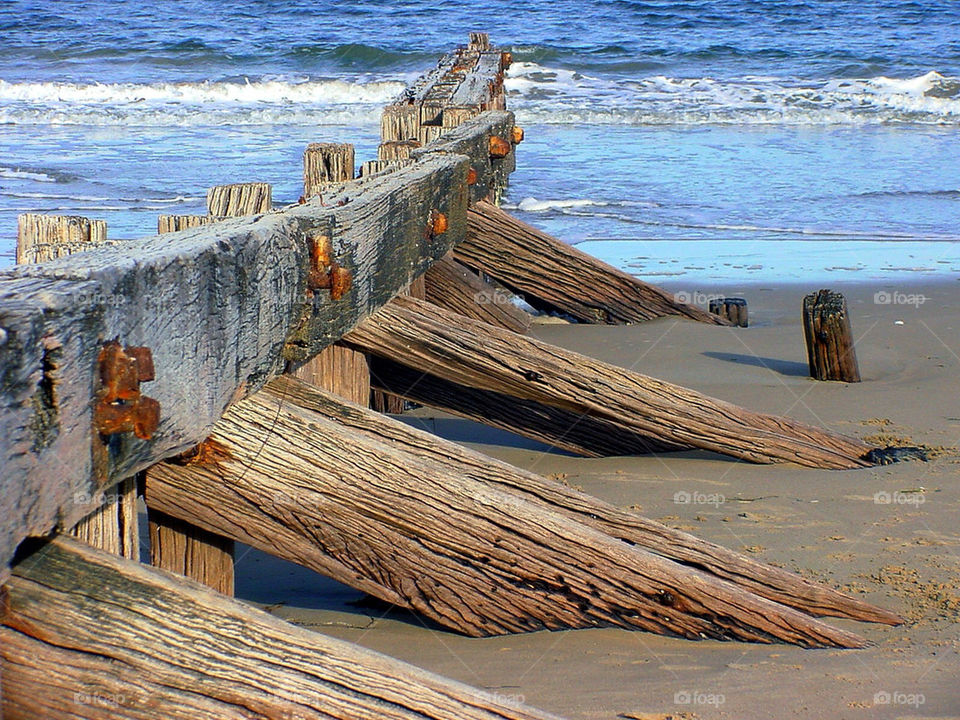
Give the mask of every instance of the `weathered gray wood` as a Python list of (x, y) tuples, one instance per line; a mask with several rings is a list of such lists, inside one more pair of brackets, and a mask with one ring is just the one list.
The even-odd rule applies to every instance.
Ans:
[(810, 374), (813, 379), (839, 381), (853, 383), (861, 381), (850, 320), (845, 299), (841, 293), (823, 289), (806, 296), (803, 301), (803, 324)]
[(157, 570), (105, 554), (64, 539), (56, 539), (22, 561), (7, 589), (0, 628), (0, 656), (4, 670), (3, 707), (7, 720), (72, 717), (87, 720), (276, 720), (281, 718), (362, 720), (393, 719), (547, 720), (547, 715), (521, 705), (499, 705), (490, 694), (447, 680), (360, 647), (291, 625), (263, 612), (213, 593), (200, 585)]
[(197, 215), (158, 215), (158, 234), (180, 231), (201, 226), (215, 221), (218, 219), (211, 216)]
[(532, 317), (514, 303), (512, 294), (483, 280), (473, 272), (455, 261), (448, 255), (431, 266), (424, 276), (425, 284), (425, 299), (432, 303), (463, 315), (520, 333), (525, 333), (530, 327)]
[(269, 212), (272, 208), (272, 186), (267, 183), (255, 183), (240, 183), (216, 186), (209, 189), (207, 195), (207, 205), (208, 215), (219, 218), (226, 217), (238, 217)]
[(219, 453), (211, 463), (172, 467), (163, 463), (149, 470), (146, 493), (149, 500), (195, 524), (237, 534), (253, 545), (311, 565), (319, 555), (318, 571), (340, 570), (337, 579), (369, 591), (388, 602), (402, 604), (447, 627), (478, 636), (508, 632), (612, 625), (695, 638), (707, 637), (765, 641), (777, 639), (804, 645), (858, 647), (865, 641), (716, 578), (607, 535), (574, 518), (472, 474), (472, 467), (456, 460), (465, 450), (434, 438), (431, 452), (422, 452), (425, 435), (288, 378), (268, 393), (259, 393), (230, 408), (210, 436)]
[(346, 143), (311, 143), (305, 150), (303, 159), (304, 167), (304, 183), (303, 198), (308, 199), (317, 194), (332, 183), (343, 183), (354, 179), (355, 163), (354, 145)]
[(470, 209), (467, 239), (455, 248), (455, 258), (468, 266), (483, 272), (521, 294), (533, 307), (566, 313), (583, 322), (614, 324), (635, 323), (662, 316), (679, 316), (714, 324), (728, 323), (698, 307), (680, 302), (671, 294), (656, 286), (645, 283), (515, 218), (489, 203), (478, 202)]
[(345, 340), (363, 350), (450, 381), (603, 418), (647, 436), (672, 444), (692, 446), (753, 462), (791, 462), (812, 467), (847, 469), (872, 465), (864, 456), (872, 449), (863, 442), (787, 418), (754, 412), (688, 389), (607, 364), (585, 356), (455, 314), (425, 302), (399, 296), (345, 336)]
[(29, 264), (47, 261), (89, 249), (107, 242), (107, 225), (105, 220), (93, 220), (79, 216), (57, 216), (37, 214), (20, 214), (18, 218), (18, 234), (16, 250), (16, 264)]
[[(0, 579), (19, 541), (30, 535), (44, 535), (60, 523), (70, 526), (88, 512), (73, 502), (74, 495), (102, 491), (162, 458), (197, 445), (230, 403), (259, 387), (270, 378), (303, 363), (388, 300), (465, 235), (468, 159), (439, 152), (405, 169), (350, 184), (342, 195), (332, 195), (323, 207), (316, 201), (252, 219), (232, 219), (192, 230), (139, 239), (38, 265), (0, 272), (0, 367), (4, 367), (0, 398)], [(97, 358), (104, 337), (152, 349), (157, 375), (148, 392), (161, 404), (161, 423), (150, 441), (119, 435), (111, 444), (109, 478), (103, 486), (93, 483), (90, 447)], [(310, 252), (308, 234), (327, 233), (339, 264), (352, 274), (352, 287), (342, 299), (333, 301), (328, 290), (308, 291)], [(438, 236), (427, 231), (435, 210), (446, 214), (448, 229)]]

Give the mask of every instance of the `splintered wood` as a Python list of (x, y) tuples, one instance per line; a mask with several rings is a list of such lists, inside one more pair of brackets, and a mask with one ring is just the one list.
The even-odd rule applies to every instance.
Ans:
[(16, 253), (16, 264), (26, 264), (43, 262), (76, 253), (107, 242), (107, 225), (105, 220), (93, 220), (78, 216), (54, 216), (35, 214), (23, 214), (18, 216), (18, 235)]
[(803, 324), (811, 378), (819, 380), (829, 380), (853, 383), (861, 381), (850, 321), (845, 299), (842, 294), (826, 289), (805, 296), (803, 303)]
[(269, 183), (243, 183), (215, 186), (209, 189), (207, 195), (207, 210), (209, 215), (215, 218), (235, 217), (265, 213), (272, 209), (272, 188)]

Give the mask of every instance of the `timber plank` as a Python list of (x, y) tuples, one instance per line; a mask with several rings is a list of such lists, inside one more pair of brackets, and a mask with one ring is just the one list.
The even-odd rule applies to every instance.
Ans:
[[(220, 533), (242, 533), (252, 545), (308, 565), (319, 555), (331, 570), (338, 564), (347, 571), (333, 577), (416, 611), (445, 626), (476, 636), (543, 629), (614, 626), (641, 629), (695, 639), (706, 637), (769, 642), (777, 639), (809, 646), (860, 647), (865, 641), (710, 575), (626, 543), (504, 486), (479, 478), (455, 458), (464, 452), (451, 443), (433, 441), (431, 453), (421, 450), (430, 437), (396, 423), (289, 377), (271, 392), (254, 395), (232, 407), (215, 428), (210, 441), (218, 452), (213, 462), (184, 465), (160, 464), (150, 470), (146, 493), (151, 504)], [(291, 535), (314, 550), (304, 558), (290, 557)], [(360, 416), (367, 430), (344, 418)], [(479, 455), (472, 464), (490, 460)]]
[(575, 413), (584, 413), (612, 421), (649, 437), (673, 444), (691, 446), (758, 463), (787, 462), (828, 469), (849, 469), (873, 465), (866, 457), (871, 448), (861, 441), (804, 424), (789, 418), (754, 412), (708, 396), (446, 311), (442, 308), (407, 297), (398, 297), (344, 337), (358, 348), (456, 383), (546, 404)]
[(0, 656), (4, 668), (3, 707), (7, 720), (72, 717), (94, 720), (121, 718), (152, 720), (159, 717), (175, 719), (242, 720), (287, 718), (402, 719), (531, 720), (550, 716), (521, 705), (499, 705), (488, 694), (445, 679), (371, 651), (288, 624), (261, 611), (216, 594), (191, 581), (101, 552), (59, 537), (22, 560), (7, 588), (0, 628)]

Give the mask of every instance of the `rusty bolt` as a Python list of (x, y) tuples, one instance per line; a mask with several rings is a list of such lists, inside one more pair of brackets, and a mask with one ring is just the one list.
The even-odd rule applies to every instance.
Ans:
[(514, 144), (518, 144), (524, 140), (524, 130), (518, 126), (514, 126), (512, 129), (512, 140)]
[(511, 66), (512, 62), (512, 53), (505, 51), (501, 53), (501, 66), (503, 69), (507, 69)]
[(352, 284), (352, 276), (349, 270), (338, 265), (334, 264), (331, 270), (330, 279), (331, 299), (338, 300), (343, 297), (350, 288)]
[(448, 222), (445, 214), (436, 210), (432, 210), (431, 216), (430, 235), (435, 236), (445, 233), (448, 227)]
[(333, 261), (331, 255), (331, 242), (328, 236), (320, 234), (315, 234), (309, 237), (310, 247), (310, 269), (308, 275), (308, 288), (313, 289), (330, 288), (330, 274)]
[(467, 184), (472, 185), (476, 184), (478, 178), (476, 169), (474, 167), (470, 167), (468, 171), (467, 178)]
[(510, 152), (511, 146), (506, 140), (496, 136), (491, 136), (489, 142), (489, 153), (492, 158), (503, 158)]
[(150, 439), (158, 427), (160, 419), (160, 403), (140, 393), (140, 383), (151, 381), (156, 377), (150, 348), (139, 346), (122, 348), (117, 341), (109, 341), (102, 348), (98, 358), (100, 382), (97, 402), (94, 409), (94, 422), (97, 429), (103, 436), (132, 431), (139, 439)]

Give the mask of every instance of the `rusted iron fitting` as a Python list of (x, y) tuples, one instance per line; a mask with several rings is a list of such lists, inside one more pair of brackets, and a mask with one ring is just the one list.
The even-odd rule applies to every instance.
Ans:
[(439, 211), (434, 209), (431, 213), (429, 228), (431, 237), (441, 235), (447, 231), (448, 223), (446, 215)]
[(470, 167), (468, 171), (467, 178), (467, 184), (472, 186), (472, 185), (476, 184), (478, 177), (476, 169), (474, 167)]
[(338, 300), (346, 294), (352, 284), (352, 277), (350, 271), (340, 266), (332, 254), (332, 246), (329, 236), (321, 234), (314, 234), (309, 237), (310, 247), (310, 267), (307, 284), (310, 291), (322, 289), (330, 289), (331, 299)]
[(511, 53), (507, 51), (503, 51), (501, 54), (501, 70), (505, 70), (509, 68), (512, 64), (513, 59)]
[(512, 133), (511, 137), (514, 144), (520, 144), (524, 139), (524, 129), (518, 126), (514, 126), (512, 129)]
[(499, 159), (505, 157), (511, 151), (511, 144), (502, 138), (495, 136), (491, 136), (489, 142), (489, 153), (491, 158)]
[(98, 361), (100, 386), (97, 392), (97, 400), (94, 410), (94, 424), (100, 434), (105, 435), (132, 432), (140, 439), (149, 440), (157, 429), (160, 419), (160, 403), (140, 393), (140, 383), (155, 380), (155, 371), (151, 351), (148, 347), (130, 346), (123, 348), (116, 340), (105, 343), (99, 354)]

